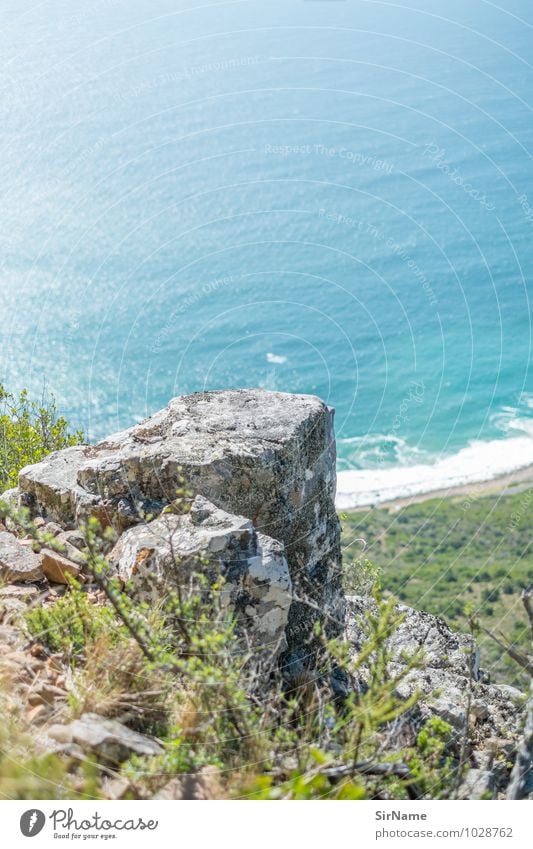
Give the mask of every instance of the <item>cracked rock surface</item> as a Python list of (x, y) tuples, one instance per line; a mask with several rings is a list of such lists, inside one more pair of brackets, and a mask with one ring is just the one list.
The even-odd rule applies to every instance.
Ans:
[(123, 533), (108, 558), (122, 580), (129, 583), (135, 596), (152, 603), (164, 594), (165, 589), (187, 584), (188, 572), (203, 571), (214, 581), (220, 574), (226, 578), (221, 597), (224, 602), (233, 606), (254, 644), (272, 650), (277, 654), (286, 647), (285, 635), (291, 598), (291, 581), (283, 544), (257, 532), (249, 519), (232, 515), (220, 510), (201, 496), (196, 496), (189, 513), (179, 515), (168, 513), (149, 523), (134, 526)]

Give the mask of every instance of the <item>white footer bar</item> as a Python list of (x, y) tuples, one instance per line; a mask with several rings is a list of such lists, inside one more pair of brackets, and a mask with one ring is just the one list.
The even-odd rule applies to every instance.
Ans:
[(2, 820), (1, 845), (7, 848), (23, 846), (41, 847), (82, 845), (128, 847), (197, 847), (211, 849), (319, 849), (382, 847), (470, 847), (533, 847), (532, 803), (496, 801), (450, 802), (311, 802), (303, 803), (227, 801), (197, 803), (193, 802), (136, 801), (30, 802), (2, 801), (0, 805)]

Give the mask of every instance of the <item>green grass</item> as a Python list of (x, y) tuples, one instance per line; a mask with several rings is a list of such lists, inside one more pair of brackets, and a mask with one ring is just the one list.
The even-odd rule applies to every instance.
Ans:
[[(362, 549), (356, 538), (363, 537), (367, 543), (365, 554), (379, 569), (382, 588), (409, 605), (439, 615), (455, 628), (466, 629), (465, 605), (471, 605), (481, 624), (493, 631), (501, 630), (513, 643), (526, 648), (529, 644), (529, 630), (519, 597), (521, 589), (533, 582), (533, 552), (530, 514), (533, 509), (533, 488), (513, 495), (436, 499), (413, 505), (394, 512), (384, 508), (374, 508), (342, 515), (344, 560), (356, 559)], [(516, 667), (487, 636), (480, 635), (482, 662), (495, 679), (518, 683)]]

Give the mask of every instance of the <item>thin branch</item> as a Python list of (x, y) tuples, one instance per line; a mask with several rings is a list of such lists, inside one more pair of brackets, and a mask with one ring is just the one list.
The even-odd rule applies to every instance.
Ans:
[(533, 662), (529, 657), (517, 651), (514, 647), (503, 642), (492, 632), (488, 629), (482, 626), (481, 629), (504, 651), (533, 677)]
[[(531, 776), (533, 772), (533, 675), (532, 677), (530, 695), (526, 709), (526, 718), (524, 730), (521, 742), (519, 746), (506, 797), (511, 800), (518, 800), (526, 798), (528, 794)], [(523, 590), (521, 597), (531, 627), (532, 643), (533, 641), (533, 612), (531, 601), (533, 589)]]

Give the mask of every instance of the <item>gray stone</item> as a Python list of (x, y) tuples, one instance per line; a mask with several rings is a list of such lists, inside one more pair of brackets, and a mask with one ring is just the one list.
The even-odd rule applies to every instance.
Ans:
[(87, 549), (85, 538), (79, 530), (75, 529), (66, 531), (58, 535), (58, 541), (77, 549), (81, 552)]
[[(451, 630), (441, 618), (400, 604), (396, 606), (397, 613), (403, 615), (403, 620), (395, 632), (394, 637), (390, 644), (393, 662), (403, 664), (405, 658), (411, 658), (422, 648), (424, 655), (424, 667), (439, 670), (453, 670), (455, 675), (468, 677), (471, 653), (473, 657), (473, 678), (479, 678), (479, 652), (470, 636)], [(375, 602), (370, 597), (352, 596), (347, 598), (347, 637), (356, 649), (360, 648), (365, 637), (365, 633), (361, 626), (363, 619), (368, 612), (375, 609)]]
[(86, 564), (86, 559), (80, 550), (75, 546), (71, 544), (68, 540), (63, 538), (64, 534), (62, 534), (55, 538), (55, 542), (60, 548), (60, 553), (75, 563), (82, 569)]
[(96, 503), (97, 499), (89, 499), (87, 494), (77, 483), (78, 470), (85, 460), (90, 449), (86, 446), (74, 446), (54, 453), (39, 463), (23, 468), (19, 474), (19, 489), (33, 513), (41, 515), (50, 520), (58, 522), (63, 527), (74, 526), (76, 511), (81, 504), (85, 504), (89, 500)]
[[(26, 637), (19, 627), (14, 627), (8, 624), (1, 623), (0, 626), (0, 656), (6, 655), (6, 650), (12, 650), (10, 649), (20, 650), (23, 648), (27, 641)], [(0, 611), (2, 608), (4, 603), (0, 603)]]
[(131, 730), (116, 720), (106, 718), (96, 714), (88, 713), (68, 725), (54, 725), (49, 729), (48, 734), (54, 740), (64, 745), (77, 744), (85, 753), (94, 753), (103, 761), (113, 764), (119, 764), (133, 754), (144, 756), (156, 756), (164, 751), (160, 743), (155, 739)]
[(56, 522), (51, 521), (46, 523), (43, 527), (43, 532), (48, 535), (52, 537), (56, 537), (63, 532), (63, 528)]
[(464, 800), (479, 800), (493, 797), (496, 788), (494, 775), (492, 770), (488, 770), (473, 768), (468, 770), (460, 786), (458, 794), (458, 798)]
[(41, 563), (43, 572), (49, 581), (53, 583), (68, 584), (70, 579), (74, 579), (83, 580), (81, 573), (81, 568), (79, 565), (53, 550), (43, 549), (41, 553)]
[[(388, 643), (391, 656), (389, 671), (392, 676), (405, 669), (406, 663), (421, 648), (423, 652), (421, 667), (411, 670), (397, 688), (398, 697), (406, 699), (415, 693), (419, 694), (418, 712), (421, 721), (436, 715), (449, 723), (455, 732), (455, 738), (459, 745), (466, 728), (468, 700), (471, 682), (469, 725), (478, 747), (482, 747), (485, 740), (502, 738), (511, 743), (518, 736), (523, 716), (524, 695), (510, 686), (485, 685), (483, 672), (479, 668), (479, 654), (471, 636), (451, 630), (441, 618), (400, 605), (395, 609), (405, 617)], [(376, 610), (373, 599), (365, 597), (349, 597), (347, 601), (347, 636), (355, 657), (367, 639), (363, 619), (367, 613)]]
[(23, 602), (25, 606), (39, 597), (40, 591), (38, 587), (29, 583), (28, 585), (8, 585), (0, 589), (0, 601), (7, 599), (14, 599)]
[(119, 777), (104, 776), (102, 780), (102, 788), (105, 799), (115, 800), (119, 800), (124, 798), (128, 792), (132, 792), (134, 794), (135, 790), (127, 779)]
[(6, 503), (10, 508), (14, 509), (18, 509), (19, 505), (20, 492), (18, 488), (12, 488), (5, 491), (0, 494), (0, 500)]
[(486, 720), (489, 716), (489, 710), (488, 706), (486, 702), (480, 699), (473, 699), (471, 703), (471, 708), (470, 708), (472, 717), (477, 721), (482, 721)]
[(0, 620), (3, 624), (8, 625), (12, 622), (16, 622), (19, 617), (19, 614), (26, 610), (29, 604), (38, 600), (41, 594), (38, 587), (33, 584), (8, 584), (0, 589)]
[(175, 588), (177, 583), (187, 586), (187, 575), (192, 571), (203, 571), (214, 580), (221, 574), (226, 580), (222, 593), (223, 603), (234, 606), (254, 645), (272, 648), (275, 654), (286, 647), (285, 635), (291, 598), (291, 581), (282, 543), (256, 532), (251, 521), (243, 517), (231, 515), (213, 505), (201, 496), (196, 496), (189, 513), (179, 515), (168, 512), (152, 522), (130, 528), (122, 534), (108, 558), (122, 580), (129, 583), (132, 592), (139, 598), (155, 603), (169, 587)]
[(18, 539), (11, 533), (5, 531), (0, 533), (0, 580), (13, 583), (27, 581), (34, 581), (43, 579), (43, 575), (40, 558), (29, 547), (21, 545)]
[[(20, 508), (20, 492), (18, 488), (14, 488), (5, 491), (0, 494), (0, 503), (3, 502), (11, 511), (18, 511)], [(8, 530), (11, 532), (16, 532), (17, 528), (16, 524), (8, 514), (4, 519), (0, 519), (0, 530)]]
[(209, 800), (221, 798), (221, 790), (219, 782), (219, 770), (213, 766), (205, 766), (200, 769), (198, 773), (179, 776), (173, 778), (153, 796), (153, 800)]
[(233, 390), (201, 393), (174, 399), (168, 407), (135, 427), (112, 436), (94, 447), (76, 447), (59, 452), (35, 466), (24, 469), (19, 475), (19, 489), (33, 498), (33, 510), (72, 528), (90, 513), (122, 530), (174, 500), (183, 475), (191, 492), (203, 495), (225, 511), (251, 519), (256, 530), (284, 544), (296, 599), (291, 606), (287, 634), (289, 649), (302, 647), (301, 658), (310, 654), (308, 641), (316, 619), (322, 620), (330, 636), (342, 632), (343, 610), (339, 526), (334, 504), (336, 481), (333, 411), (315, 396), (294, 395), (256, 390)]
[(461, 731), (465, 728), (466, 718), (466, 713), (463, 695), (460, 690), (455, 689), (451, 692), (447, 691), (446, 695), (437, 698), (431, 702), (431, 712), (448, 723), (457, 731)]
[(523, 706), (527, 697), (524, 693), (517, 688), (506, 684), (491, 684), (488, 689), (493, 699), (503, 700), (507, 700), (513, 704), (520, 706)]

